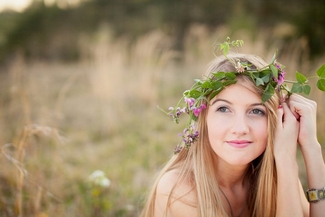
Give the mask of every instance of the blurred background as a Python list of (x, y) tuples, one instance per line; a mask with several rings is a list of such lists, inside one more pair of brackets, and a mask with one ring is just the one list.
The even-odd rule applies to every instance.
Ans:
[[(268, 62), (275, 51), (279, 50), (278, 61), (286, 65), (287, 77), (293, 77), (296, 70), (310, 77), (325, 61), (325, 0), (289, 0), (285, 1), (261, 0), (205, 0), (199, 1), (181, 0), (1, 0), (0, 7), (0, 187), (0, 217), (23, 216), (45, 217), (50, 216), (124, 216), (129, 217), (138, 216), (146, 194), (157, 172), (173, 153), (173, 149), (180, 139), (177, 135), (183, 128), (182, 124), (176, 125), (156, 107), (166, 108), (176, 104), (183, 91), (191, 86), (194, 78), (201, 78), (211, 60), (217, 55), (216, 44), (223, 42), (228, 37), (244, 40), (245, 44), (238, 52), (251, 53), (261, 56)], [(318, 103), (318, 127), (320, 143), (325, 144), (325, 107), (324, 94), (314, 87), (309, 97)], [(299, 152), (298, 154), (302, 183), (306, 186), (305, 169)], [(315, 80), (310, 80), (311, 86), (315, 84)]]

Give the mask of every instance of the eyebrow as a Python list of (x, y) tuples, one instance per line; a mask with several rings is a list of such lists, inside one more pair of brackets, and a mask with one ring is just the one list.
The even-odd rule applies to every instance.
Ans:
[(213, 101), (211, 105), (215, 104), (216, 102), (221, 101), (228, 103), (229, 104), (233, 104), (229, 101), (224, 99), (217, 99)]
[[(225, 102), (229, 104), (234, 104), (229, 101), (224, 99), (217, 99), (212, 102), (211, 106), (217, 102), (220, 101)], [(266, 106), (262, 103), (254, 103), (249, 106), (261, 106), (265, 107)]]

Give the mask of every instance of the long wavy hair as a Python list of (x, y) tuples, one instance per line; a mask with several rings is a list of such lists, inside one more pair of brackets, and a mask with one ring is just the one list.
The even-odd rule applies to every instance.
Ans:
[[(171, 204), (173, 189), (180, 183), (185, 180), (187, 183), (191, 183), (196, 196), (197, 217), (216, 216), (229, 216), (223, 206), (221, 192), (216, 179), (221, 174), (216, 174), (216, 156), (210, 144), (208, 137), (207, 122), (206, 120), (208, 108), (201, 112), (196, 124), (197, 129), (200, 133), (199, 140), (188, 149), (184, 149), (178, 154), (173, 156), (158, 175), (149, 194), (141, 215), (143, 217), (149, 217), (154, 216), (156, 189), (160, 179), (166, 172), (176, 169), (179, 171), (179, 176), (170, 194), (166, 207), (165, 216)], [(274, 136), (276, 125), (276, 111), (279, 105), (279, 96), (275, 93), (265, 104), (268, 120), (268, 137), (265, 151), (258, 157), (251, 162), (251, 166), (246, 174), (250, 182), (250, 187), (247, 200), (247, 206), (252, 217), (274, 217), (276, 213), (277, 183), (276, 170), (273, 149)], [(207, 71), (207, 76), (210, 76), (212, 72), (233, 72), (236, 70), (231, 62), (226, 57), (217, 57), (211, 64)], [(244, 54), (229, 54), (228, 58), (235, 60), (235, 59), (252, 64), (252, 67), (260, 68), (267, 65), (264, 60), (257, 56)], [(264, 90), (261, 87), (257, 87), (248, 76), (240, 75), (236, 79), (249, 83), (256, 92), (261, 96)]]

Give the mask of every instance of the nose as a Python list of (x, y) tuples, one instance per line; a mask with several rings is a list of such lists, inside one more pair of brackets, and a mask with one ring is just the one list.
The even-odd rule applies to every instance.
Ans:
[(232, 134), (241, 135), (247, 134), (249, 131), (249, 127), (248, 123), (246, 119), (246, 115), (244, 114), (237, 114), (233, 117), (231, 131)]

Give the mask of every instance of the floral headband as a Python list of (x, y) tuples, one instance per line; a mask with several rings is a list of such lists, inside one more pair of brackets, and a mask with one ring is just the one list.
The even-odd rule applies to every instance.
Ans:
[[(245, 75), (250, 77), (256, 86), (261, 86), (264, 90), (262, 97), (263, 104), (271, 98), (275, 91), (284, 92), (289, 96), (293, 93), (302, 93), (306, 95), (309, 95), (311, 89), (308, 83), (308, 79), (302, 74), (296, 71), (296, 81), (285, 80), (285, 75), (284, 66), (276, 61), (277, 51), (274, 55), (270, 63), (262, 68), (251, 68), (252, 65), (246, 62), (242, 62), (238, 59), (233, 60), (227, 56), (231, 47), (241, 47), (244, 41), (240, 40), (230, 41), (230, 37), (227, 37), (226, 41), (219, 45), (220, 51), (222, 51), (227, 60), (233, 64), (236, 70), (235, 72), (213, 72), (211, 76), (202, 80), (198, 79), (195, 79), (195, 83), (190, 89), (185, 91), (182, 97), (175, 107), (170, 107), (168, 112), (161, 110), (171, 117), (178, 125), (180, 115), (185, 114), (189, 115), (189, 118), (186, 127), (180, 135), (182, 138), (181, 142), (175, 147), (174, 152), (176, 154), (180, 152), (184, 148), (189, 148), (192, 144), (196, 142), (199, 136), (199, 132), (195, 129), (194, 122), (196, 122), (199, 116), (200, 112), (206, 108), (206, 102), (208, 102), (212, 99), (226, 87), (236, 83), (236, 79), (237, 75)], [(325, 63), (316, 71), (316, 76), (312, 76), (318, 78), (317, 85), (318, 89), (325, 92)], [(291, 89), (286, 83), (291, 83)]]

